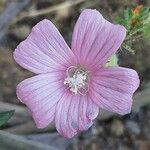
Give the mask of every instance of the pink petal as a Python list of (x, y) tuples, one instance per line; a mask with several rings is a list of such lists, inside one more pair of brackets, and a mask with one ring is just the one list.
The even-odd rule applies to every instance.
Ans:
[(59, 133), (63, 135), (64, 137), (69, 138), (73, 137), (76, 134), (81, 131), (86, 130), (91, 126), (93, 122), (92, 121), (98, 114), (99, 110), (97, 105), (96, 105), (90, 100), (85, 96), (77, 95), (76, 96), (72, 95), (66, 93), (58, 103), (56, 108), (55, 121), (56, 127)]
[(43, 128), (47, 126), (48, 124), (54, 120), (54, 116), (57, 102), (60, 100), (63, 94), (64, 90), (64, 86), (61, 77), (57, 77), (61, 74), (53, 74), (49, 73), (47, 74), (43, 74), (32, 77), (21, 82), (17, 87), (17, 97), (28, 107), (32, 114), (32, 118), (33, 117), (38, 128)]
[(99, 109), (98, 105), (94, 103), (92, 99), (92, 95), (88, 95), (87, 100), (88, 98), (88, 103), (87, 114), (88, 118), (92, 120), (96, 118), (97, 117), (99, 113)]
[(74, 61), (74, 55), (68, 46), (59, 32), (53, 24), (49, 21), (45, 19), (44, 19), (34, 26), (31, 33), (30, 34), (27, 38), (27, 39), (20, 43), (17, 48), (16, 48), (14, 53), (14, 57), (17, 63), (21, 65), (23, 67), (33, 72), (38, 74), (41, 73), (47, 73), (52, 71), (59, 70), (63, 69), (71, 65)]
[(81, 14), (75, 26), (73, 34), (72, 45), (72, 49), (77, 56), (79, 61), (82, 65), (86, 65), (92, 67), (99, 67), (99, 65), (101, 65), (105, 64), (112, 54), (114, 54), (118, 49), (122, 43), (125, 37), (126, 33), (126, 29), (122, 26), (118, 25), (114, 25), (109, 22), (103, 18), (103, 17), (98, 11), (90, 9), (85, 9)]
[(93, 94), (93, 100), (100, 108), (105, 109), (109, 111), (116, 112), (122, 115), (129, 113), (130, 113), (132, 104), (132, 97), (134, 92), (135, 92), (139, 85), (139, 79), (136, 71), (135, 71), (131, 69), (119, 67), (115, 67), (111, 68), (104, 68), (99, 71), (93, 78), (91, 89)]

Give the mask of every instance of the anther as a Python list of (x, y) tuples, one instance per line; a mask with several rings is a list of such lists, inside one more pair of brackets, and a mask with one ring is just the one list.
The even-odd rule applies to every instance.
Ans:
[(64, 81), (64, 84), (68, 86), (70, 91), (75, 95), (79, 93), (81, 94), (85, 94), (87, 92), (88, 88), (88, 73), (86, 71), (73, 67), (74, 68), (69, 68), (67, 71), (67, 76)]

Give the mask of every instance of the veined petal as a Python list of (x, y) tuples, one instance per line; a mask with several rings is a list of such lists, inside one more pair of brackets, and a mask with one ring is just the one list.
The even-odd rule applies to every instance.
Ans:
[(57, 131), (62, 135), (67, 138), (70, 138), (73, 137), (76, 133), (77, 135), (77, 131), (72, 129), (73, 128), (69, 125), (69, 121), (71, 120), (68, 119), (69, 115), (72, 115), (70, 114), (69, 113), (69, 109), (72, 98), (71, 100), (72, 97), (67, 97), (69, 96), (68, 93), (64, 94), (63, 96), (57, 105), (56, 109), (55, 118), (55, 122)]
[(139, 85), (139, 79), (136, 71), (135, 71), (131, 69), (120, 67), (112, 67), (114, 68), (108, 67), (110, 68), (106, 68), (100, 69), (97, 73), (93, 78), (91, 89), (93, 94), (93, 100), (100, 108), (105, 109), (109, 111), (116, 112), (122, 115), (129, 113), (130, 113), (132, 104), (132, 97), (134, 92), (135, 92)]
[(87, 111), (87, 115), (89, 119), (93, 120), (98, 116), (99, 112), (99, 106), (93, 102), (92, 95), (88, 95), (87, 100), (88, 98), (88, 106)]
[(72, 137), (79, 132), (86, 130), (93, 124), (92, 120), (98, 115), (99, 109), (97, 105), (95, 104), (90, 100), (89, 100), (87, 96), (75, 95), (71, 95), (68, 93), (66, 93), (58, 103), (56, 108), (55, 119), (56, 128), (60, 134), (61, 134), (67, 138), (71, 138)]
[(64, 89), (63, 80), (60, 80), (62, 79), (57, 76), (59, 75), (55, 73), (55, 75), (51, 73), (47, 73), (49, 74), (42, 74), (32, 77), (21, 82), (17, 87), (17, 97), (28, 107), (32, 114), (32, 116), (38, 128), (43, 128), (47, 126), (48, 124), (54, 120), (54, 116), (56, 107), (56, 105), (61, 98), (64, 92)]
[(78, 58), (78, 61), (82, 64), (92, 67), (97, 67), (101, 66), (107, 62), (107, 61), (111, 56), (113, 54), (116, 52), (122, 43), (124, 39), (126, 34), (126, 30), (123, 26), (117, 25), (115, 25), (109, 22), (105, 19), (103, 17), (98, 11), (90, 9), (85, 9), (81, 14), (75, 26), (73, 34), (72, 45), (72, 49), (75, 54)]
[(75, 61), (74, 56), (74, 55), (55, 26), (48, 20), (44, 19), (34, 26), (31, 33), (30, 34), (27, 38), (27, 39), (20, 43), (14, 52), (14, 57), (17, 63), (19, 64), (26, 69), (38, 74), (43, 73), (48, 73), (52, 71), (59, 70), (61, 70), (71, 65)]

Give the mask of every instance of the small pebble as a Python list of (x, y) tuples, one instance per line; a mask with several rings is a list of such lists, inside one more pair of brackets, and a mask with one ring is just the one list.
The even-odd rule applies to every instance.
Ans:
[(116, 119), (114, 120), (113, 121), (110, 128), (112, 134), (116, 136), (121, 136), (124, 132), (124, 127), (121, 121)]
[(140, 128), (136, 122), (132, 121), (127, 121), (126, 126), (127, 130), (133, 134), (136, 135), (140, 134)]

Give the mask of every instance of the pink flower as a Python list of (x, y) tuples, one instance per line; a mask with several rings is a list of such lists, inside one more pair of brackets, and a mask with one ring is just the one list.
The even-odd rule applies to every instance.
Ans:
[(123, 115), (131, 112), (132, 98), (133, 94), (139, 85), (139, 79), (136, 71), (127, 68), (119, 67), (105, 67), (105, 64), (110, 57), (118, 50), (126, 35), (126, 29), (122, 26), (112, 24), (103, 18), (101, 14), (96, 10), (86, 9), (81, 14), (74, 28), (71, 49), (70, 49), (57, 29), (51, 22), (45, 19), (38, 23), (32, 30), (31, 34), (22, 42), (18, 46), (15, 50), (14, 55), (16, 62), (26, 69), (39, 75), (37, 75), (21, 82), (17, 87), (17, 97), (28, 107), (32, 114), (32, 116), (38, 128), (45, 128), (50, 122), (55, 122), (56, 128), (60, 134), (68, 138), (72, 137), (79, 132), (87, 129), (92, 125), (93, 121), (97, 116), (100, 110), (103, 109)]

